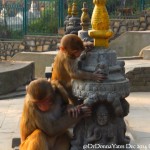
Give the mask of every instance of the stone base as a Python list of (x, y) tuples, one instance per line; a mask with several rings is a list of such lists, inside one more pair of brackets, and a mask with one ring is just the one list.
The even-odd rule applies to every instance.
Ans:
[(23, 85), (28, 83), (35, 78), (34, 75), (34, 63), (32, 62), (0, 62), (0, 95), (5, 94), (6, 94), (15, 90), (19, 87)]
[(52, 51), (48, 52), (22, 52), (15, 55), (12, 59), (12, 60), (19, 61), (34, 61), (35, 63), (35, 75), (36, 79), (38, 77), (45, 77), (45, 67), (49, 66), (47, 67), (50, 67), (51, 66), (58, 51)]
[(150, 90), (150, 60), (144, 60), (136, 59), (138, 60), (134, 59), (136, 60), (126, 60), (125, 62), (126, 66), (125, 68), (126, 76), (129, 80), (130, 82), (131, 92), (149, 92)]

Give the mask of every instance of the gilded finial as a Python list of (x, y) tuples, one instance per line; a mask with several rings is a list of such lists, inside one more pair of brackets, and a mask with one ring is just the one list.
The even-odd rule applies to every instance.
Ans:
[(91, 20), (92, 30), (91, 30), (88, 32), (90, 37), (94, 38), (94, 46), (108, 47), (109, 45), (109, 39), (113, 34), (113, 33), (109, 27), (110, 25), (108, 13), (105, 4), (106, 6), (106, 0), (93, 0), (93, 2), (95, 5), (92, 16)]
[(72, 11), (72, 7), (70, 3), (68, 5), (68, 16), (71, 16)]
[(77, 6), (76, 2), (73, 2), (72, 7), (72, 13), (71, 11), (72, 16), (77, 16), (78, 14), (77, 10)]
[(82, 30), (88, 30), (90, 23), (90, 17), (88, 13), (87, 3), (85, 1), (83, 4), (83, 8), (80, 10), (82, 10), (81, 21)]

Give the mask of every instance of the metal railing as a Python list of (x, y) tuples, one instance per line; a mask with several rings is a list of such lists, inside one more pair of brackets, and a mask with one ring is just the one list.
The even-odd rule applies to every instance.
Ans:
[[(4, 4), (0, 4), (0, 39), (19, 39), (23, 37), (23, 35), (57, 35), (58, 29), (59, 27), (63, 27), (64, 23), (64, 19), (67, 14), (67, 12), (68, 6), (67, 8), (68, 3), (72, 3), (71, 4), (75, 1), (77, 3), (78, 11), (78, 16), (80, 17), (82, 12), (81, 10), (83, 3), (83, 2), (87, 2), (88, 7), (90, 16), (92, 15), (93, 7), (94, 7), (93, 2), (93, 0), (39, 0), (33, 1), (29, 0), (25, 0), (22, 2), (16, 2), (18, 1), (12, 3), (8, 2)], [(150, 0), (107, 0), (107, 9), (110, 16), (110, 18), (138, 18), (142, 10), (146, 9), (150, 9)]]
[(0, 39), (19, 39), (23, 37), (23, 35), (57, 35), (57, 33), (59, 25), (59, 18), (58, 14), (59, 14), (58, 0), (49, 0), (35, 1), (25, 0), (24, 3), (12, 3), (0, 4)]

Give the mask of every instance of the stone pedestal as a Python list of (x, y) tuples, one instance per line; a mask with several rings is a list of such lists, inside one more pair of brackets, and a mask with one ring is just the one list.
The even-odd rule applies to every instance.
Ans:
[(93, 146), (101, 146), (98, 148), (107, 149), (116, 149), (118, 145), (122, 149), (126, 149), (126, 146), (130, 141), (129, 137), (125, 136), (126, 126), (124, 121), (124, 117), (128, 114), (129, 110), (129, 105), (125, 98), (130, 94), (129, 85), (129, 80), (125, 77), (124, 66), (124, 61), (120, 60), (116, 60), (116, 52), (112, 50), (105, 48), (99, 47), (95, 47), (93, 50), (85, 54), (82, 54), (78, 61), (79, 69), (86, 71), (95, 73), (99, 73), (107, 75), (107, 79), (102, 82), (89, 81), (83, 80), (85, 81), (75, 80), (73, 82), (73, 92), (75, 96), (76, 96), (85, 104), (92, 107), (92, 116), (83, 120), (75, 127), (74, 132), (74, 138), (72, 142), (72, 146), (71, 150), (79, 150), (84, 148), (82, 147), (91, 147), (90, 150), (94, 150)]
[(113, 33), (109, 27), (109, 17), (106, 8), (106, 0), (92, 0), (95, 5), (93, 12), (91, 21), (92, 29), (88, 32), (90, 37), (93, 37), (95, 46), (92, 50), (87, 52), (83, 52), (78, 60), (78, 69), (88, 72), (98, 74), (102, 74), (108, 78), (102, 81), (86, 80), (78, 80), (74, 79), (72, 83), (72, 87), (73, 93), (78, 99), (86, 105), (91, 107), (92, 111), (92, 116), (81, 120), (74, 129), (74, 137), (71, 143), (71, 150), (81, 150), (86, 149), (90, 150), (101, 149), (105, 150), (110, 149), (117, 149), (122, 150), (127, 149), (127, 145), (130, 141), (130, 138), (125, 135), (126, 131), (126, 126), (124, 121), (124, 117), (128, 115), (129, 109), (129, 105), (125, 98), (129, 95), (130, 91), (129, 86), (129, 80), (125, 76), (124, 61), (120, 60), (117, 60), (116, 51), (109, 49), (109, 40)]

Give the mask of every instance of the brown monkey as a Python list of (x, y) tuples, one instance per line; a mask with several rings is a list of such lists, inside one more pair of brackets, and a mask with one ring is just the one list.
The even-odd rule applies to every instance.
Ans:
[(75, 98), (73, 96), (71, 86), (71, 79), (91, 80), (93, 80), (99, 81), (105, 79), (105, 77), (101, 74), (92, 73), (83, 71), (78, 69), (78, 66), (76, 58), (78, 58), (80, 55), (85, 49), (84, 45), (81, 39), (76, 35), (72, 34), (67, 34), (69, 35), (65, 35), (61, 40), (60, 46), (60, 50), (55, 58), (53, 65), (53, 69), (52, 76), (51, 80), (58, 80), (65, 88), (68, 91), (70, 99), (73, 100), (74, 105), (76, 102)]
[[(69, 150), (70, 142), (70, 136), (66, 130), (70, 127), (80, 119), (85, 116), (90, 116), (91, 112), (89, 108), (84, 106), (84, 109), (85, 108), (83, 113), (81, 113), (81, 109), (83, 106), (80, 106), (76, 107), (76, 111), (72, 111), (71, 107), (71, 111), (76, 113), (78, 114), (73, 114), (74, 118), (68, 115), (65, 111), (68, 105), (67, 106), (67, 101), (65, 95), (61, 89), (61, 87), (56, 88), (58, 87), (56, 85), (52, 85), (51, 83), (44, 79), (39, 79), (31, 82), (27, 88), (27, 93), (25, 99), (24, 107), (21, 119), (20, 130), (21, 128), (21, 141), (20, 150)], [(67, 110), (70, 112), (70, 109)]]

